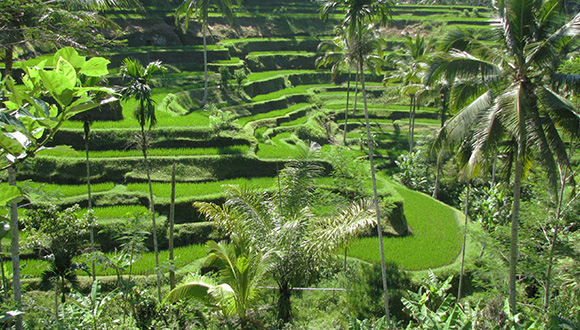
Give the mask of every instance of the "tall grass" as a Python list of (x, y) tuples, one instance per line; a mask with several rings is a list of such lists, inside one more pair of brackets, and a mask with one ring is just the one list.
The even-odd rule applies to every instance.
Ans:
[[(410, 236), (398, 238), (384, 238), (385, 259), (386, 263), (393, 263), (406, 270), (420, 270), (438, 267), (452, 263), (460, 251), (462, 243), (462, 230), (458, 222), (462, 216), (460, 212), (424, 194), (412, 191), (401, 186), (395, 185), (396, 190), (404, 199), (405, 216), (413, 232)], [(349, 247), (349, 255), (358, 258), (374, 263), (380, 263), (380, 255), (378, 237), (356, 239)]]

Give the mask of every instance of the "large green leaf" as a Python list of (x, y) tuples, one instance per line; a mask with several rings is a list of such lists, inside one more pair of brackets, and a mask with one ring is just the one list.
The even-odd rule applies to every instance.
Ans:
[(2, 149), (6, 152), (14, 156), (18, 156), (25, 150), (24, 146), (26, 143), (25, 138), (22, 133), (16, 132), (5, 132), (0, 134), (0, 149)]
[(67, 61), (63, 58), (59, 58), (57, 66), (55, 71), (61, 74), (68, 79), (71, 86), (76, 86), (77, 80), (77, 74), (75, 68)]
[(72, 65), (75, 68), (79, 69), (83, 67), (83, 66), (86, 62), (86, 57), (82, 56), (80, 56), (76, 50), (74, 48), (70, 47), (66, 47), (59, 50), (55, 53), (53, 58), (58, 61), (60, 57), (61, 58), (62, 58)]
[(108, 74), (107, 65), (111, 62), (105, 58), (99, 57), (95, 57), (84, 63), (80, 72), (85, 75), (91, 77), (95, 77), (104, 76)]
[(201, 281), (196, 281), (183, 284), (179, 286), (174, 289), (166, 296), (165, 300), (169, 302), (175, 302), (184, 299), (194, 299), (199, 300), (205, 302), (214, 302), (213, 297), (209, 292), (214, 286), (208, 283), (205, 283)]
[[(15, 186), (4, 186), (0, 191), (0, 206), (3, 206), (14, 200), (16, 198), (22, 196), (21, 192), (19, 188)], [(0, 235), (1, 233), (1, 227), (0, 229)]]
[(69, 79), (64, 75), (58, 72), (54, 71), (43, 71), (39, 71), (39, 72), (45, 87), (51, 94), (54, 98), (58, 100), (61, 104), (65, 105), (69, 103), (65, 103), (66, 98), (62, 98), (63, 94), (67, 91), (72, 91), (74, 87)]

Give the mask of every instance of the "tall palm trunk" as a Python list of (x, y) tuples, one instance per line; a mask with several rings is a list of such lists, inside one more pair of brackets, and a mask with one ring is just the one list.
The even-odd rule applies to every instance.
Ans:
[(509, 306), (512, 315), (517, 315), (516, 296), (516, 275), (518, 255), (518, 236), (519, 216), (521, 187), (521, 183), (523, 171), (523, 161), (525, 154), (525, 148), (526, 138), (523, 123), (520, 125), (521, 129), (518, 144), (518, 154), (516, 158), (515, 167), (513, 193), (512, 215), (511, 226), (510, 260), (509, 283)]
[(467, 229), (468, 221), (469, 201), (471, 189), (471, 181), (468, 181), (467, 186), (467, 190), (465, 203), (464, 216), (464, 226), (463, 241), (461, 253), (461, 260), (460, 275), (458, 287), (457, 304), (460, 301), (462, 292), (463, 279), (464, 275), (464, 271), (465, 255), (466, 245)]
[(208, 73), (207, 52), (206, 32), (207, 26), (207, 21), (202, 22), (203, 45), (204, 69), (204, 93), (202, 99), (201, 104), (203, 107), (206, 103), (208, 94)]
[[(84, 131), (85, 146), (86, 158), (86, 175), (88, 199), (88, 211), (92, 210), (92, 202), (91, 187), (90, 174), (91, 176), (90, 167), (89, 145), (90, 129), (90, 123), (87, 117), (83, 125)], [(91, 253), (95, 253), (95, 246), (94, 227), (92, 224), (89, 232), (90, 246)], [(91, 262), (91, 271), (93, 282), (96, 280), (95, 261), (93, 255)]]
[(434, 187), (432, 195), (432, 198), (437, 199), (440, 183), (440, 176), (441, 172), (443, 151), (442, 150), (438, 152), (437, 160), (436, 175), (435, 180)]
[(409, 152), (413, 152), (414, 142), (414, 122), (416, 98), (415, 94), (410, 94), (410, 104), (409, 121), (408, 136)]
[(148, 159), (147, 153), (148, 145), (147, 136), (143, 125), (141, 125), (142, 142), (142, 146), (141, 146), (144, 159), (144, 164), (146, 169), (146, 173), (149, 190), (149, 200), (150, 202), (149, 209), (151, 213), (152, 221), (153, 240), (154, 248), (155, 261), (158, 298), (160, 302), (162, 300), (161, 289), (161, 275), (159, 267), (159, 255), (157, 233), (156, 218), (155, 214), (154, 199), (151, 176), (150, 173), (150, 165)]
[(355, 116), (356, 114), (357, 107), (358, 95), (359, 90), (358, 90), (360, 74), (359, 76), (359, 70), (361, 70), (357, 67), (356, 73), (355, 76), (355, 96), (354, 100), (352, 116)]
[[(12, 202), (10, 205), (10, 214), (12, 234), (11, 249), (13, 280), (12, 279), (13, 287), (13, 292), (14, 302), (17, 309), (21, 309), (22, 300), (21, 285), (20, 281), (21, 277), (20, 272), (19, 238), (18, 211), (18, 206), (16, 202)], [(17, 186), (16, 179), (16, 171), (13, 165), (8, 169), (9, 179), (9, 186)], [(16, 330), (23, 330), (22, 316), (18, 315), (16, 318)]]
[[(13, 298), (17, 309), (20, 309), (22, 301), (21, 285), (19, 245), (18, 213), (18, 206), (16, 202), (10, 203), (10, 219), (12, 232), (11, 251), (13, 274), (13, 278), (12, 282), (13, 286)], [(5, 57), (5, 76), (12, 76), (13, 62), (13, 46), (9, 45), (6, 50)], [(8, 169), (8, 175), (9, 185), (13, 186), (17, 186), (16, 179), (16, 170), (13, 166)], [(22, 316), (18, 315), (16, 318), (16, 330), (23, 330)]]
[(551, 276), (552, 268), (554, 260), (554, 252), (556, 244), (560, 230), (560, 221), (563, 216), (562, 207), (567, 176), (568, 167), (566, 165), (563, 174), (560, 170), (560, 184), (561, 184), (559, 193), (558, 198), (558, 202), (555, 217), (555, 227), (553, 231), (548, 257), (548, 266), (546, 272), (546, 278), (544, 292), (544, 300), (543, 304), (544, 312), (548, 313), (550, 296), (551, 286)]
[(171, 267), (170, 270), (170, 289), (173, 290), (176, 284), (174, 265), (174, 228), (175, 206), (175, 197), (176, 181), (175, 176), (176, 166), (175, 161), (172, 166), (171, 193), (170, 212), (169, 219), (170, 223), (169, 228), (169, 259)]
[(348, 72), (347, 85), (347, 96), (345, 114), (344, 130), (343, 139), (343, 143), (346, 147), (347, 145), (347, 135), (348, 115), (349, 108), (350, 92), (350, 87), (351, 73), (350, 66)]
[(384, 294), (385, 314), (387, 325), (391, 324), (390, 323), (388, 293), (388, 287), (386, 275), (386, 268), (382, 232), (382, 228), (380, 216), (380, 212), (377, 187), (373, 153), (373, 144), (370, 129), (370, 125), (367, 102), (365, 85), (364, 76), (362, 56), (359, 59), (359, 63), (361, 75), (361, 88), (363, 96), (363, 100), (366, 126), (367, 140), (369, 156), (374, 197), (374, 201), (377, 223), (377, 227), (381, 260), (381, 269)]
[(281, 322), (280, 327), (282, 328), (283, 326), (291, 321), (291, 300), (290, 302), (291, 294), (291, 288), (287, 280), (283, 280), (279, 285), (279, 295), (277, 305), (278, 303), (278, 318)]

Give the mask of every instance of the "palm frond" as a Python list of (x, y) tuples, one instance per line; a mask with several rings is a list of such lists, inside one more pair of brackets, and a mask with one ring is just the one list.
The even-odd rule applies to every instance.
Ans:
[(214, 306), (216, 302), (209, 290), (215, 286), (215, 281), (210, 278), (199, 275), (190, 275), (190, 279), (185, 283), (176, 287), (165, 297), (164, 301), (171, 303), (187, 299), (195, 299)]

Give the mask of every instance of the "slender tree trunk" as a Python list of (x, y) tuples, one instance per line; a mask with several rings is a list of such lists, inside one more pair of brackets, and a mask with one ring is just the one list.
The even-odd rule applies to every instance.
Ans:
[(516, 294), (516, 277), (518, 254), (518, 237), (519, 217), (521, 186), (521, 184), (523, 169), (523, 161), (525, 153), (525, 136), (520, 136), (526, 133), (520, 133), (518, 144), (518, 154), (516, 157), (514, 178), (512, 211), (511, 232), (510, 255), (509, 288), (509, 307), (512, 315), (517, 315)]
[(440, 184), (440, 180), (441, 166), (443, 150), (441, 150), (438, 154), (437, 160), (436, 175), (435, 179), (434, 188), (432, 196), (432, 198), (437, 199)]
[[(12, 234), (11, 250), (13, 277), (13, 296), (16, 309), (20, 309), (22, 304), (22, 296), (20, 278), (21, 280), (20, 267), (19, 242), (18, 208), (17, 202), (12, 202), (10, 205), (10, 214)], [(8, 169), (9, 179), (9, 186), (17, 186), (16, 179), (16, 170), (13, 166)], [(16, 318), (16, 330), (23, 330), (22, 317), (23, 316), (19, 315)]]
[(347, 262), (348, 246), (348, 239), (346, 243), (345, 242), (344, 255), (344, 271), (346, 271), (347, 266)]
[[(55, 292), (54, 297), (54, 309), (56, 324), (59, 324), (59, 315), (58, 311), (59, 307), (59, 299), (58, 284), (59, 283), (55, 283), (54, 288)], [(58, 282), (58, 280), (56, 281)]]
[(203, 45), (204, 67), (204, 93), (202, 99), (201, 104), (203, 107), (206, 103), (208, 94), (208, 73), (207, 52), (206, 32), (207, 26), (207, 21), (202, 22)]
[(362, 89), (365, 118), (368, 148), (369, 152), (369, 157), (374, 197), (374, 201), (377, 223), (377, 227), (381, 260), (381, 268), (384, 296), (385, 317), (387, 325), (390, 325), (390, 319), (388, 295), (388, 287), (386, 275), (386, 268), (382, 232), (382, 228), (380, 216), (380, 212), (377, 187), (373, 153), (373, 144), (371, 136), (370, 125), (367, 102), (362, 58), (359, 62), (361, 74), (361, 91)]
[(4, 300), (7, 300), (8, 298), (8, 289), (5, 270), (4, 264), (4, 260), (2, 252), (1, 253), (2, 249), (1, 239), (0, 241), (0, 263), (2, 275), (2, 287), (4, 295)]
[(346, 147), (347, 145), (347, 133), (348, 117), (349, 105), (350, 93), (350, 89), (351, 71), (349, 67), (349, 69), (347, 83), (347, 96), (345, 114), (344, 130), (343, 139), (343, 143)]
[(4, 61), (5, 65), (5, 76), (12, 76), (13, 62), (14, 61), (13, 56), (14, 51), (12, 45), (8, 45), (5, 49), (5, 57)]
[(560, 181), (561, 186), (559, 191), (558, 202), (555, 217), (555, 227), (553, 233), (548, 256), (548, 266), (546, 272), (546, 279), (545, 284), (543, 308), (545, 313), (548, 313), (550, 296), (551, 284), (551, 276), (552, 268), (554, 260), (554, 252), (560, 229), (560, 221), (563, 215), (562, 212), (562, 207), (568, 167), (566, 165), (562, 175), (562, 171), (560, 171), (561, 176)]
[(156, 268), (157, 292), (159, 301), (163, 300), (162, 299), (161, 290), (161, 271), (159, 268), (159, 253), (158, 246), (157, 229), (156, 222), (154, 197), (150, 172), (150, 166), (147, 155), (148, 143), (147, 139), (148, 139), (143, 125), (141, 126), (142, 142), (142, 151), (144, 158), (144, 162), (146, 170), (147, 180), (149, 188), (150, 209), (152, 220), (153, 242), (154, 246), (155, 264)]
[(352, 116), (355, 116), (356, 114), (357, 108), (358, 96), (359, 88), (358, 90), (360, 76), (359, 72), (359, 68), (358, 67), (355, 76), (355, 96), (354, 100)]
[(170, 276), (170, 290), (174, 289), (176, 284), (175, 282), (174, 257), (174, 228), (175, 206), (175, 197), (176, 181), (175, 176), (176, 166), (175, 161), (172, 166), (172, 172), (171, 199), (169, 221), (170, 221), (169, 230), (169, 259), (171, 267), (169, 274)]
[(414, 94), (410, 94), (410, 104), (409, 125), (408, 137), (409, 149), (409, 153), (413, 152), (414, 144), (414, 121), (415, 113), (416, 101), (416, 97)]
[(446, 121), (447, 105), (447, 89), (448, 88), (444, 87), (441, 92), (442, 106), (440, 119), (441, 123), (441, 128), (444, 127)]
[(492, 173), (491, 182), (491, 186), (495, 186), (496, 182), (496, 176), (497, 158), (497, 153), (495, 153), (494, 156), (492, 167)]
[[(92, 206), (91, 183), (90, 178), (91, 174), (90, 169), (89, 141), (90, 135), (90, 123), (87, 118), (84, 123), (84, 134), (85, 142), (86, 162), (87, 189), (88, 197), (88, 211), (92, 210)], [(91, 261), (91, 271), (93, 282), (96, 280), (95, 261), (94, 256), (95, 250), (95, 246), (94, 227), (91, 223), (91, 227), (89, 232), (90, 246), (91, 254), (93, 254)]]
[(279, 285), (278, 311), (278, 318), (281, 322), (280, 327), (281, 328), (286, 324), (290, 322), (292, 317), (291, 314), (291, 300), (290, 302), (291, 294), (291, 289), (289, 283), (285, 281)]
[(466, 246), (467, 229), (468, 221), (469, 201), (471, 189), (471, 181), (468, 181), (464, 213), (464, 226), (463, 241), (461, 253), (461, 263), (459, 283), (458, 287), (457, 304), (460, 301), (462, 293), (462, 289), (464, 273), (465, 254)]

